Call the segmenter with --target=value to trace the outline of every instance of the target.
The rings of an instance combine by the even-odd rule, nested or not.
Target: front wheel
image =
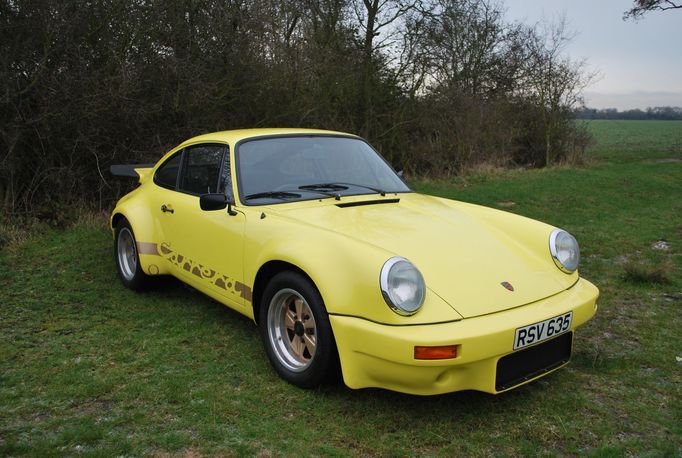
[[[323,380],[336,371],[338,364],[338,358],[329,319],[320,294],[308,279],[295,272],[282,272],[273,277],[265,289],[259,319],[262,339],[270,362],[281,377],[293,384],[303,388],[310,388],[319,385]]]

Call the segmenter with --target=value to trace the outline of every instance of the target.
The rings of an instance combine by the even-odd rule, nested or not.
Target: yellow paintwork
[[[495,392],[495,367],[499,357],[512,352],[514,329],[572,310],[574,314],[572,330],[592,317],[596,309],[597,289],[575,273],[568,275],[557,269],[549,253],[548,239],[553,227],[527,218],[479,206],[413,193],[378,195],[343,196],[343,202],[400,198],[400,203],[339,208],[334,198],[247,207],[239,200],[234,155],[235,144],[243,139],[266,135],[331,132],[302,129],[250,129],[207,134],[188,140],[166,154],[152,169],[138,169],[140,186],[120,200],[112,214],[112,222],[121,215],[129,221],[137,240],[152,248],[140,251],[140,262],[147,275],[172,274],[248,317],[254,318],[253,287],[260,268],[270,261],[286,261],[306,273],[319,290],[327,308],[339,352],[344,380],[351,388],[378,387],[416,394],[432,394],[468,389]],[[201,211],[198,198],[159,187],[150,179],[163,160],[184,147],[204,142],[229,144],[231,173],[237,216],[230,216],[224,211]],[[424,305],[414,316],[399,316],[386,305],[379,289],[379,273],[384,262],[393,256],[403,256],[415,264],[423,274],[427,288]],[[414,345],[460,345],[458,358],[445,361],[414,361]],[[509,281],[516,290],[509,292],[499,283]],[[160,212],[161,204],[175,209],[173,214]]]
[[[429,395],[468,389],[496,393],[495,386],[496,365],[499,357],[511,353],[515,329],[519,327],[553,317],[572,310],[573,314],[572,331],[592,317],[596,311],[596,300],[598,293],[596,286],[581,278],[578,283],[570,289],[549,298],[504,312],[491,314],[456,322],[415,326],[409,328],[383,325],[352,317],[332,316],[331,320],[344,370],[344,382],[352,388],[379,387],[412,394]],[[457,359],[436,361],[418,361],[413,358],[414,345],[437,346],[459,344]]]

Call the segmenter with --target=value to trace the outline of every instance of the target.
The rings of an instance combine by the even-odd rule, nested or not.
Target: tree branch
[[[682,9],[682,3],[678,0],[635,0],[632,8],[624,13],[623,20],[631,19],[636,20],[640,19],[645,13],[652,11],[663,11],[675,9]]]

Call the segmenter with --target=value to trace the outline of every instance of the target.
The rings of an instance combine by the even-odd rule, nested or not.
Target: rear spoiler
[[[154,164],[122,164],[118,165],[110,165],[110,172],[114,177],[125,178],[139,178],[139,182],[142,183],[147,177],[149,173],[154,166]]]

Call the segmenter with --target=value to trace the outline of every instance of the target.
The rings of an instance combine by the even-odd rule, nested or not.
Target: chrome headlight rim
[[[563,272],[567,274],[571,274],[577,271],[579,266],[580,260],[580,254],[579,245],[577,241],[574,236],[567,231],[559,228],[555,228],[551,233],[549,239],[549,247],[551,255],[556,266]],[[560,260],[556,242],[560,234],[565,234],[569,236],[573,241],[577,252],[577,260],[575,268],[571,269],[562,263],[564,262]]]
[[[417,313],[421,308],[425,299],[425,292],[426,288],[422,274],[416,266],[404,257],[394,256],[387,260],[381,268],[380,277],[380,287],[382,295],[386,303],[392,311],[401,316],[411,316]],[[403,262],[409,264],[418,275],[419,285],[421,292],[421,296],[416,307],[413,309],[409,309],[403,308],[398,304],[394,302],[391,296],[389,286],[389,276],[392,268],[397,264]]]

